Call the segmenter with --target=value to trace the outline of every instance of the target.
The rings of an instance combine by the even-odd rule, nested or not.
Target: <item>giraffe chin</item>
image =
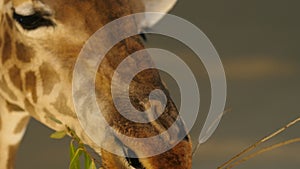
[[[101,169],[170,169],[192,169],[192,146],[189,140],[191,139],[187,136],[175,146],[171,149],[161,154],[156,155],[151,157],[143,158],[138,158],[138,153],[132,149],[118,141],[117,140],[118,144],[117,148],[121,150],[124,156],[119,156],[112,153],[103,149],[101,151],[102,166]]]

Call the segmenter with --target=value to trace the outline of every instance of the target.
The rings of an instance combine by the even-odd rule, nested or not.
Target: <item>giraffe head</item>
[[[144,158],[138,158],[145,151],[150,151],[157,148],[150,145],[136,145],[117,135],[109,139],[109,143],[121,152],[136,154],[137,158],[127,158],[113,154],[103,149],[99,150],[87,137],[79,126],[72,101],[72,74],[77,58],[82,47],[91,35],[106,24],[118,18],[137,12],[143,12],[157,1],[135,0],[11,0],[4,0],[3,13],[5,14],[0,17],[2,34],[5,38],[2,47],[1,65],[10,70],[15,68],[13,80],[19,78],[20,83],[12,80],[13,88],[17,91],[15,95],[21,96],[17,104],[38,120],[52,128],[58,130],[57,125],[44,118],[47,115],[54,116],[75,130],[85,143],[89,145],[101,155],[104,168],[121,168],[130,169],[134,168],[157,169],[166,168],[179,169],[186,169],[191,168],[191,141],[188,135],[174,147],[166,152],[152,157]],[[99,67],[95,86],[98,104],[103,107],[103,114],[109,125],[119,132],[128,136],[141,138],[154,136],[164,131],[174,123],[178,115],[178,111],[169,96],[167,94],[167,106],[161,117],[157,119],[155,123],[137,124],[128,120],[119,114],[113,104],[110,88],[111,80],[114,71],[124,58],[133,53],[144,48],[143,44],[138,36],[133,36],[122,41],[112,48]],[[149,101],[145,100],[151,91],[158,88],[168,93],[160,78],[157,70],[149,69],[138,74],[130,87],[130,96],[132,103],[137,109],[144,110]],[[127,29],[139,29],[134,22],[123,25]],[[177,124],[178,133],[186,132],[183,123]],[[167,9],[174,1],[170,0]]]

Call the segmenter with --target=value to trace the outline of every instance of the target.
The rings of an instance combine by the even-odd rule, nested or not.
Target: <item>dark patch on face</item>
[[[8,14],[6,14],[6,20],[9,27],[11,30],[13,27],[13,25],[12,20]]]
[[[60,81],[60,78],[56,71],[54,70],[52,66],[46,63],[43,63],[40,68],[39,68],[42,81],[43,88],[43,92],[45,95],[49,95],[53,89],[54,85]]]
[[[28,99],[25,99],[24,103],[25,107],[25,108],[30,114],[31,115],[36,118],[38,118],[37,114],[34,107],[30,102]]]
[[[4,77],[2,77],[2,81],[0,78],[0,89],[8,95],[11,99],[16,101],[17,99],[16,95],[12,92],[8,86],[6,81]]]
[[[13,67],[9,69],[9,75],[10,79],[16,88],[18,88],[21,92],[22,90],[22,82],[21,75],[21,71],[17,66],[13,66]]]
[[[0,131],[2,128],[2,119],[0,115]]]
[[[30,62],[34,53],[34,50],[30,47],[26,46],[22,43],[17,42],[16,45],[16,51],[18,60],[22,61],[23,62],[28,62],[26,63]]]
[[[2,46],[3,41],[2,38],[0,38],[0,50]],[[1,18],[0,18],[0,21],[1,21]],[[1,16],[0,16],[1,17]]]
[[[8,111],[13,112],[13,111],[17,112],[15,111],[19,112],[23,112],[25,110],[23,108],[19,107],[19,106],[14,104],[7,101],[6,102],[6,106],[8,110]]]
[[[46,116],[51,117],[55,118],[53,117],[55,117],[48,109],[44,108],[43,111],[45,112]]]
[[[36,84],[36,77],[34,72],[32,71],[30,71],[26,73],[25,82],[26,80],[26,85],[25,87],[26,91],[31,93],[32,95],[32,99],[36,104],[37,100]]]
[[[8,152],[9,156],[7,164],[7,169],[12,169],[14,168],[14,164],[16,155],[16,150],[17,152],[18,145],[11,145],[13,146],[9,146]]]
[[[77,117],[75,114],[67,104],[67,99],[65,95],[61,93],[60,93],[55,103],[51,103],[54,107],[59,113],[64,114],[70,116],[74,118],[78,118]]]
[[[2,52],[2,64],[3,64],[11,57],[12,49],[12,44],[11,46],[12,41],[10,36],[9,35],[7,31],[4,34],[4,44]]]
[[[4,0],[4,4],[5,4],[11,1],[12,0]]]
[[[126,157],[127,162],[136,169],[145,169],[145,168],[139,160],[139,158],[134,158]],[[125,152],[127,156],[130,155],[132,157],[138,157],[132,150],[128,148],[127,152]]]
[[[14,130],[14,134],[18,134],[18,133],[22,132],[27,125],[30,118],[31,117],[27,116],[23,118],[19,121],[17,126]]]

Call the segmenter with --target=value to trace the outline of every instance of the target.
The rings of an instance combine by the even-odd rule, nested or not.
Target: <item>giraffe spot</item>
[[[38,116],[33,105],[32,105],[28,99],[25,99],[24,103],[25,107],[25,108],[30,114],[31,115],[36,118],[38,119]]]
[[[4,4],[8,3],[9,2],[11,1],[9,0],[4,0]]]
[[[12,111],[17,112],[22,112],[25,110],[23,108],[19,107],[19,106],[14,104],[7,101],[6,102],[6,106],[9,112],[14,112]]]
[[[1,37],[0,40],[0,49],[1,49],[3,41]],[[1,17],[0,20],[1,22]]]
[[[17,134],[23,131],[24,131],[24,129],[27,125],[30,118],[31,117],[27,116],[23,118],[18,122],[18,124],[14,130],[14,134]]]
[[[12,20],[8,14],[6,14],[6,20],[9,27],[11,30],[13,28],[13,24]]]
[[[12,41],[10,36],[9,36],[8,32],[5,32],[4,37],[4,44],[2,52],[2,64],[3,64],[11,57],[12,49],[12,44],[11,46]]]
[[[8,86],[6,81],[4,77],[3,76],[1,80],[0,78],[0,89],[10,97],[11,99],[16,101],[17,99],[16,95],[12,92]]]
[[[14,164],[17,150],[18,146],[19,145],[11,145],[10,147],[9,145],[8,152],[9,156],[8,157],[7,165],[7,169],[12,169],[14,168]]]
[[[32,71],[30,71],[26,73],[25,78],[26,83],[25,85],[25,89],[26,91],[31,93],[32,97],[32,99],[36,104],[37,100],[36,84],[36,77],[34,72]]]
[[[70,116],[74,118],[78,118],[77,117],[75,114],[67,104],[67,99],[65,95],[61,93],[60,93],[55,103],[51,103],[58,112],[65,115]]]
[[[22,61],[23,62],[27,62],[27,63],[31,61],[32,57],[33,56],[35,52],[34,51],[31,47],[26,46],[22,43],[18,42],[16,44],[16,51],[18,60]]]
[[[9,75],[10,79],[16,88],[18,88],[21,92],[22,90],[22,84],[21,75],[21,71],[17,66],[13,66],[13,67],[9,69]]]
[[[2,119],[0,115],[0,132],[2,128]]]
[[[39,68],[42,81],[43,88],[43,92],[45,95],[49,95],[53,89],[54,85],[60,81],[60,77],[50,64],[44,63]]]

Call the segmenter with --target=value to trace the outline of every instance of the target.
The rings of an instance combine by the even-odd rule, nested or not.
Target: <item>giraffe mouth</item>
[[[140,158],[134,158],[132,157],[137,157],[133,150],[129,149],[131,148],[125,147],[123,148],[124,154],[127,156],[125,157],[127,165],[130,166],[130,169],[146,169],[142,164],[139,159]]]

